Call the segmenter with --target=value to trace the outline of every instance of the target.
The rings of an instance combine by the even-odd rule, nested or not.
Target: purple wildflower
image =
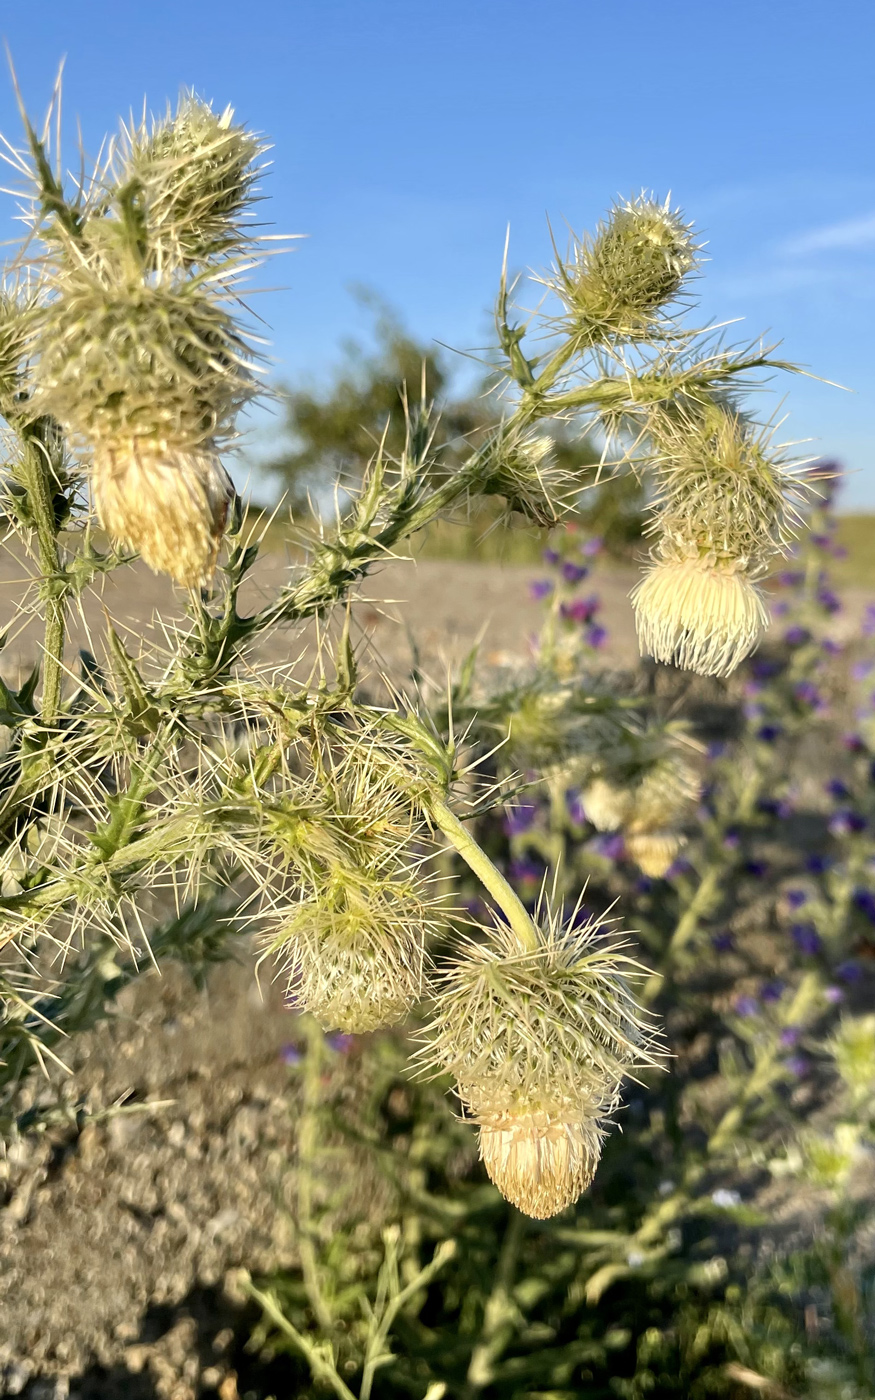
[[[833,497],[840,486],[843,469],[839,462],[828,460],[823,460],[810,466],[806,473],[807,480],[816,490],[819,497],[826,503],[830,503]]]
[[[865,610],[861,627],[862,635],[868,637],[875,635],[875,604],[868,604]]]
[[[803,645],[811,640],[811,634],[807,629],[799,625],[795,625],[787,629],[784,635],[784,640],[786,644],[793,647]]]
[[[286,1066],[291,1067],[298,1065],[303,1059],[302,1051],[294,1044],[290,1043],[282,1046],[279,1052],[279,1056],[281,1060]]]
[[[805,869],[810,873],[816,875],[823,874],[832,866],[832,861],[830,857],[821,853],[812,853],[805,859]]]
[[[734,946],[734,940],[732,934],[728,931],[723,931],[713,936],[711,942],[714,949],[718,952],[729,952],[733,950]]]
[[[565,581],[572,585],[578,584],[588,576],[589,570],[586,566],[578,565],[571,561],[565,561],[562,566],[562,575]]]
[[[813,956],[819,952],[821,947],[821,940],[813,925],[805,923],[791,925],[791,935],[796,946],[804,955]]]
[[[842,603],[834,591],[826,587],[824,587],[818,590],[817,598],[822,608],[830,614],[834,615],[842,610]]]
[[[761,999],[765,1003],[774,1003],[779,1001],[784,991],[784,983],[778,979],[774,979],[762,985],[760,992]]]
[[[588,623],[598,610],[600,606],[600,600],[598,595],[591,595],[586,598],[577,598],[561,605],[561,615],[567,620],[582,623]]]
[[[824,638],[821,643],[822,650],[829,656],[838,656],[843,652],[844,648],[842,643],[832,638]]]
[[[861,979],[863,974],[859,963],[853,960],[847,960],[836,967],[835,972],[836,976],[842,981],[851,984],[858,983]]]
[[[553,592],[554,586],[551,580],[545,579],[530,581],[529,588],[530,598],[534,601],[541,601],[550,596]]]
[[[604,644],[608,637],[608,630],[599,624],[593,624],[588,627],[584,633],[586,644],[595,649],[600,649]]]
[[[750,860],[745,863],[743,868],[748,875],[755,879],[763,879],[768,872],[768,865],[765,861],[759,860]]]
[[[760,657],[761,658],[755,658],[752,664],[752,672],[757,681],[761,681],[770,679],[781,673],[784,668],[782,663],[776,659]]]
[[[566,793],[566,805],[570,819],[575,825],[582,826],[587,823],[587,818],[581,794],[576,790],[572,790]]]
[[[772,616],[776,618],[786,616],[790,609],[789,603],[785,601],[774,601],[771,606]]]
[[[592,558],[600,554],[603,548],[603,542],[601,537],[594,536],[584,542],[581,546],[581,552],[584,556]]]
[[[803,1078],[808,1072],[810,1067],[808,1059],[802,1055],[795,1055],[787,1057],[784,1063],[785,1067],[794,1078]]]
[[[799,1042],[803,1033],[803,1027],[795,1025],[788,1025],[780,1033],[779,1040],[782,1047],[790,1049],[795,1047]]]
[[[781,586],[788,587],[795,587],[803,581],[805,574],[801,571],[784,570],[779,573],[777,577],[777,581]]]
[[[594,838],[589,844],[591,849],[597,854],[611,861],[618,861],[623,858],[625,850],[625,844],[621,833],[604,833]]]
[[[520,802],[506,808],[503,826],[506,834],[510,837],[520,835],[529,830],[535,820],[537,809],[536,804],[529,802]]]
[[[855,890],[853,897],[854,905],[875,925],[875,892],[862,888]]]
[[[760,1009],[758,1001],[754,996],[748,995],[741,995],[736,998],[734,1005],[735,1013],[742,1017],[752,1017],[757,1015]]]
[[[737,849],[740,844],[740,834],[736,828],[729,828],[724,835],[723,840],[723,845],[726,849],[731,850]]]
[[[865,829],[866,825],[865,819],[861,814],[849,809],[836,812],[829,822],[829,832],[835,836],[842,836],[859,833]]]
[[[792,909],[798,909],[808,902],[809,898],[809,894],[805,889],[793,888],[784,892],[784,897],[788,905]]]
[[[521,858],[510,861],[508,868],[508,873],[511,879],[521,883],[538,882],[542,880],[544,872],[543,867],[529,858]]]
[[[850,791],[844,782],[838,778],[832,778],[825,783],[824,787],[827,794],[837,799],[843,799],[850,797]]]
[[[762,742],[768,744],[773,743],[780,737],[783,732],[782,726],[773,723],[763,725],[758,729],[756,737]]]
[[[810,680],[801,680],[794,688],[794,694],[801,703],[808,705],[815,709],[823,709],[824,701],[820,691],[814,682]]]
[[[554,566],[559,562],[560,556],[559,552],[552,548],[547,548],[543,551],[542,556],[543,562],[548,565]]]
[[[845,995],[841,988],[831,985],[824,988],[824,996],[827,1002],[832,1005],[840,1004],[844,999]]]
[[[335,1032],[325,1036],[325,1043],[335,1052],[341,1054],[346,1054],[354,1046],[356,1038],[351,1034],[340,1032]]]
[[[864,739],[859,733],[847,733],[842,736],[842,744],[847,751],[853,753],[860,753],[866,751],[866,745]]]

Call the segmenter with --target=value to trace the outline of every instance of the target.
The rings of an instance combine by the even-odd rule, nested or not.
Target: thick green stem
[[[430,803],[429,814],[434,822],[469,866],[496,902],[511,928],[527,951],[534,952],[541,946],[537,928],[515,891],[459,820],[443,802],[436,800]]]
[[[60,708],[63,656],[66,627],[66,590],[62,575],[55,516],[51,458],[54,444],[43,420],[38,420],[28,431],[25,441],[23,468],[30,507],[35,521],[41,577],[40,595],[45,607],[43,682],[41,716],[45,723],[54,722]]]

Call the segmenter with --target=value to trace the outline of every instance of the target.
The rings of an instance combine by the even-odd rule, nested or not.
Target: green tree
[[[337,484],[356,485],[384,436],[388,455],[399,456],[405,443],[405,400],[417,405],[422,397],[440,408],[436,442],[448,467],[459,453],[487,424],[488,405],[474,397],[451,397],[452,370],[446,356],[435,346],[418,342],[405,328],[393,310],[372,293],[359,291],[356,298],[373,312],[375,348],[370,354],[359,342],[346,341],[344,357],[324,391],[291,387],[282,392],[286,407],[285,446],[266,464],[295,502],[310,493],[318,498]]]

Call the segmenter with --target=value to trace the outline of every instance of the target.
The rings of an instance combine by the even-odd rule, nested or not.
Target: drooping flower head
[[[767,433],[717,399],[656,409],[647,420],[659,485],[649,531],[657,536],[650,568],[632,594],[641,651],[657,660],[708,675],[727,677],[756,645],[769,620],[758,584],[769,560],[786,549],[798,523],[799,482],[782,460],[769,452]]]
[[[445,974],[435,993],[435,1010],[421,1057],[429,1068],[453,1074],[466,1112],[479,1126],[482,1158],[491,1178],[507,1198],[528,1214],[545,1219],[570,1205],[592,1181],[609,1118],[618,1105],[623,1075],[657,1062],[652,1035],[634,1001],[630,985],[642,971],[623,951],[623,941],[605,937],[597,920],[591,919],[581,927],[560,924],[544,906],[538,916],[538,946],[528,950],[508,928],[492,931],[489,942],[466,941],[454,966]]]
[[[426,937],[434,916],[421,881],[398,870],[395,879],[337,868],[316,893],[301,901],[283,924],[271,947],[288,966],[288,990],[295,1003],[311,1013],[325,1029],[360,1033],[401,1022],[422,996]]]
[[[756,646],[769,621],[760,589],[735,560],[680,554],[675,557],[657,559],[632,594],[640,651],[660,662],[707,675],[728,677]]]

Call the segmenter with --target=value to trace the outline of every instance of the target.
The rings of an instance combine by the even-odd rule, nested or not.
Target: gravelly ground
[[[239,1307],[224,1289],[231,1269],[243,1262],[255,1272],[291,1262],[295,1248],[285,1204],[295,1139],[295,1106],[279,1052],[294,1030],[275,993],[258,994],[249,962],[217,968],[205,992],[195,992],[181,973],[149,974],[123,996],[116,1018],[72,1047],[68,1094],[100,1108],[133,1091],[133,1102],[153,1107],[14,1147],[0,1167],[0,1395],[24,1394],[36,1400],[167,1397],[176,1400],[212,1395],[234,1400],[238,1393],[228,1352]],[[399,676],[409,663],[408,627],[423,650],[426,667],[437,676],[483,632],[483,656],[489,662],[524,653],[540,614],[525,587],[536,570],[428,560],[415,564],[391,563],[366,582],[357,614],[387,670]],[[133,638],[154,624],[154,614],[179,615],[171,588],[139,566],[108,581],[103,600]],[[634,656],[634,634],[627,594],[634,575],[618,571],[597,580],[612,638],[609,659],[624,664]],[[10,681],[38,655],[38,635],[30,628],[10,643],[3,672]],[[266,596],[277,586],[285,566],[274,556],[259,564],[250,591]],[[16,593],[24,562],[7,555],[0,562],[0,600]],[[279,662],[296,655],[301,644],[288,632],[270,642],[265,658]],[[852,595],[835,635],[852,633],[866,599]],[[102,604],[92,595],[84,611],[92,627],[100,622]],[[87,639],[81,622],[73,630],[74,645]]]

